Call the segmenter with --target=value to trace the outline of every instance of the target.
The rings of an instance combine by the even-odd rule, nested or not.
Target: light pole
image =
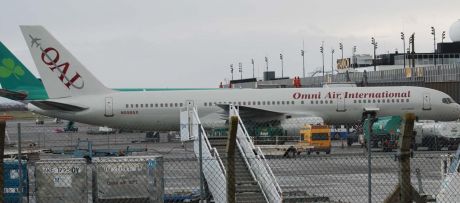
[[[403,68],[407,67],[405,65],[407,64],[405,63],[406,61],[406,55],[405,40],[405,36],[403,32],[401,32],[401,38],[403,41],[403,62],[404,60],[403,64]]]
[[[240,79],[242,79],[242,64],[243,63],[239,62],[239,69],[240,75]]]
[[[357,66],[357,60],[356,55],[357,47],[355,46],[354,45],[352,50],[353,54],[353,62],[351,63],[353,63],[352,67],[356,68]]]
[[[436,66],[436,60],[435,56],[436,52],[436,36],[435,29],[432,25],[431,29],[431,33],[433,36],[433,42],[434,50],[433,54],[434,66]]]
[[[333,74],[334,70],[333,66],[334,64],[334,55],[335,51],[332,47],[331,50],[331,69],[332,71],[331,73],[333,76],[334,72]]]
[[[266,67],[266,71],[268,72],[268,59],[269,58],[265,57]],[[269,73],[267,73],[267,74],[268,74]]]
[[[302,62],[303,68],[303,78],[305,78],[305,64],[304,55],[304,51],[302,48],[301,52],[302,60],[303,64]]]
[[[341,41],[339,44],[339,48],[341,51],[341,58],[343,61],[343,45]]]
[[[280,57],[281,65],[282,73],[281,78],[285,77],[284,76],[284,67],[283,56],[280,52]]]
[[[372,43],[371,44],[373,45],[374,53],[374,58],[373,63],[374,67],[374,71],[376,71],[376,53],[377,45],[378,43],[376,42],[374,37],[371,38]]]
[[[255,78],[255,74],[254,69],[255,71],[254,66],[254,60],[252,57],[251,61],[253,70],[253,78]]]
[[[416,65],[415,62],[416,64],[415,59],[415,33],[413,33],[410,38],[411,45],[412,49],[411,53],[412,63],[413,68],[415,68]]]
[[[446,31],[443,31],[442,34],[442,41],[440,49],[441,48],[442,59],[441,57],[442,61],[442,64],[444,64],[443,61],[444,55],[443,54],[443,50],[442,49],[444,45],[443,42],[444,38],[445,40],[445,35]]]
[[[324,82],[325,71],[324,66],[324,41],[322,41],[322,43],[320,47],[320,51],[322,55],[322,68],[323,82]]]
[[[233,68],[233,64],[230,64],[230,67],[231,77],[233,81],[233,73],[234,69]]]

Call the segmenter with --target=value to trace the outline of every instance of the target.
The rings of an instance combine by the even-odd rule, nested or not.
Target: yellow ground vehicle
[[[331,144],[330,127],[326,125],[310,125],[306,124],[300,131],[301,140],[298,144],[305,144],[313,147],[306,150],[309,155],[312,152],[316,152],[318,155],[320,151],[321,152],[325,152],[326,154],[330,154],[331,150]]]
[[[324,125],[311,125],[307,124],[301,128],[299,132],[300,136],[298,141],[290,144],[285,143],[284,145],[257,145],[262,149],[266,155],[281,155],[291,158],[296,156],[303,152],[310,154],[315,151],[318,155],[322,151],[327,153],[328,155],[331,151],[331,145],[330,126]]]

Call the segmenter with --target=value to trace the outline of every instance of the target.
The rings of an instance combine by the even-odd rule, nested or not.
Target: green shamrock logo
[[[24,75],[25,73],[21,66],[15,64],[14,60],[13,60],[10,58],[4,58],[0,66],[0,77],[5,78],[7,78],[11,76],[9,75],[14,75],[17,79],[21,79],[19,77]]]

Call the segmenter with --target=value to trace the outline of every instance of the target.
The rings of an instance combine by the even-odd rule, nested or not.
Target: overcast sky
[[[335,57],[340,57],[339,42],[344,43],[344,57],[351,56],[351,46],[356,45],[358,53],[367,54],[371,53],[371,37],[374,36],[379,44],[378,53],[394,52],[395,49],[402,50],[401,30],[408,36],[416,32],[416,52],[433,52],[433,44],[430,27],[435,26],[439,42],[442,30],[448,31],[451,24],[460,19],[460,0],[431,1],[427,0],[408,1],[394,0],[377,1],[365,0],[326,0],[318,1],[296,0],[283,1],[275,0],[234,0],[230,1],[214,0],[125,1],[115,0],[41,1],[4,1],[0,14],[0,40],[13,51],[34,74],[38,74],[18,25],[43,25],[97,77],[108,87],[217,87],[220,82],[231,77],[229,65],[243,62],[243,77],[252,77],[251,57],[255,60],[255,74],[260,77],[265,69],[264,56],[269,57],[269,70],[276,70],[277,77],[281,75],[279,53],[284,55],[284,76],[302,76],[302,61],[300,50],[304,40],[307,72],[311,72],[321,66],[321,54],[318,50],[323,40],[325,44],[326,69],[331,69],[331,48],[336,48]],[[235,78],[240,77],[236,67]],[[448,35],[445,41],[451,41]]]

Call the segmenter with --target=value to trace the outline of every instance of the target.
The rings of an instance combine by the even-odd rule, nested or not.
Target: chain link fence
[[[24,202],[195,202],[202,200],[213,202],[227,201],[227,175],[231,172],[235,180],[235,202],[267,202],[280,196],[283,202],[367,202],[370,195],[373,202],[383,202],[390,197],[397,188],[401,171],[399,159],[398,146],[400,131],[394,130],[392,135],[373,141],[371,151],[371,187],[369,187],[369,161],[365,142],[367,138],[362,135],[362,125],[316,127],[316,121],[308,128],[303,120],[292,119],[289,124],[272,122],[247,124],[246,129],[255,148],[246,147],[242,140],[238,141],[234,158],[234,172],[228,171],[227,136],[228,128],[212,123],[202,125],[213,127],[205,129],[207,141],[201,142],[203,155],[199,157],[199,148],[196,141],[181,142],[179,132],[151,132],[125,131],[113,133],[99,128],[78,123],[73,126],[79,131],[66,131],[67,123],[55,123],[47,119],[43,125],[30,121],[21,121],[22,154],[27,160],[23,184],[29,188],[23,191],[23,197],[10,200],[17,203],[19,198]],[[460,180],[456,150],[458,146],[457,122],[416,124],[410,159],[410,178],[413,189],[427,200],[439,202],[458,202],[460,192]],[[7,133],[5,155],[15,158],[16,144],[18,140],[17,121],[7,122]],[[5,194],[19,192],[18,186],[10,187],[5,185]],[[15,182],[19,177],[13,170],[8,172],[8,177]],[[209,143],[209,154],[204,153],[207,143]],[[143,156],[149,156],[156,163],[150,162]],[[296,149],[295,153],[291,153],[292,147]],[[91,148],[92,158],[88,154]]]

